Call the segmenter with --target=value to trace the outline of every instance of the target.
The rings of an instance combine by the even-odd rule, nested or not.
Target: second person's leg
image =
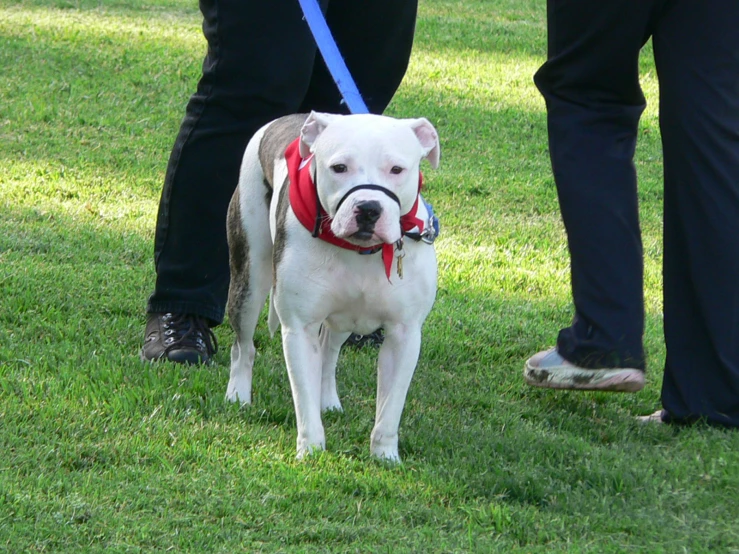
[[[643,301],[643,264],[633,157],[636,144],[638,121],[646,103],[639,85],[638,60],[640,49],[649,37],[653,2],[613,0],[548,0],[549,59],[536,75],[535,82],[545,98],[547,107],[550,155],[571,257],[571,274],[575,316],[572,325],[559,333],[556,352],[536,357],[527,363],[527,380],[532,384],[565,388],[602,388],[606,390],[637,390],[643,386],[643,376],[638,373],[645,365],[642,341],[644,312]],[[551,381],[551,372],[528,373],[532,366],[559,367],[573,364],[586,369],[633,368],[624,378],[635,380],[624,388],[598,384],[596,373],[575,374],[564,372],[565,379],[559,382]]]

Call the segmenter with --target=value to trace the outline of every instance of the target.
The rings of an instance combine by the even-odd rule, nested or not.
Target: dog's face
[[[336,236],[359,246],[393,243],[401,238],[400,217],[411,210],[418,194],[419,166],[422,159],[427,158],[434,169],[438,165],[440,149],[438,136],[433,126],[425,119],[396,119],[370,114],[343,116],[312,112],[301,130],[300,154],[305,158],[313,154],[311,171],[321,203],[332,220],[331,229]]]

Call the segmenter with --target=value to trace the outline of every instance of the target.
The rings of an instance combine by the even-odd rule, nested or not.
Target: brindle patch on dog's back
[[[278,119],[271,124],[262,138],[259,149],[259,159],[265,178],[265,184],[268,188],[267,198],[269,204],[274,188],[274,173],[275,161],[284,157],[284,152],[288,145],[300,135],[300,131],[309,114],[294,114]],[[273,282],[276,282],[276,270],[284,251],[286,238],[285,229],[285,223],[287,208],[289,204],[287,183],[283,185],[277,206],[276,215],[276,226],[273,257]]]
[[[259,160],[271,193],[271,191],[274,187],[274,167],[275,161],[283,156],[286,148],[293,141],[300,135],[300,131],[309,114],[294,114],[277,119],[272,123],[264,134],[260,143],[259,150]]]

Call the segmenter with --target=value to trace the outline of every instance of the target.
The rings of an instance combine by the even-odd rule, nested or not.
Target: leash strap
[[[306,20],[328,69],[334,80],[350,112],[354,114],[363,113],[370,113],[349,71],[326,22],[317,0],[298,0]]]

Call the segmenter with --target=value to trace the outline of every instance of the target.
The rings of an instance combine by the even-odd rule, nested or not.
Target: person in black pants
[[[313,110],[335,113],[348,113],[339,92],[321,58],[297,0],[199,0],[204,19],[203,28],[208,47],[196,93],[191,97],[168,164],[159,207],[155,240],[156,287],[147,304],[148,317],[141,359],[192,363],[207,362],[215,351],[215,338],[210,327],[222,323],[230,278],[225,223],[228,204],[238,181],[240,165],[247,142],[262,125],[280,116]],[[370,111],[379,114],[386,108],[405,74],[412,46],[418,0],[319,0],[329,26]]]
[[[639,86],[638,57],[641,48],[651,35],[660,90],[659,108],[664,160],[664,329],[667,354],[662,389],[662,409],[649,420],[687,423],[700,420],[731,427],[739,427],[739,1],[729,0],[548,0],[548,60],[535,75],[535,82],[546,100],[551,161],[569,245],[575,317],[572,325],[560,332],[555,349],[537,354],[525,363],[525,378],[529,384],[554,388],[633,391],[643,388],[645,361],[642,339],[644,325],[643,256],[638,217],[636,178],[633,162],[638,122],[646,103]]]

